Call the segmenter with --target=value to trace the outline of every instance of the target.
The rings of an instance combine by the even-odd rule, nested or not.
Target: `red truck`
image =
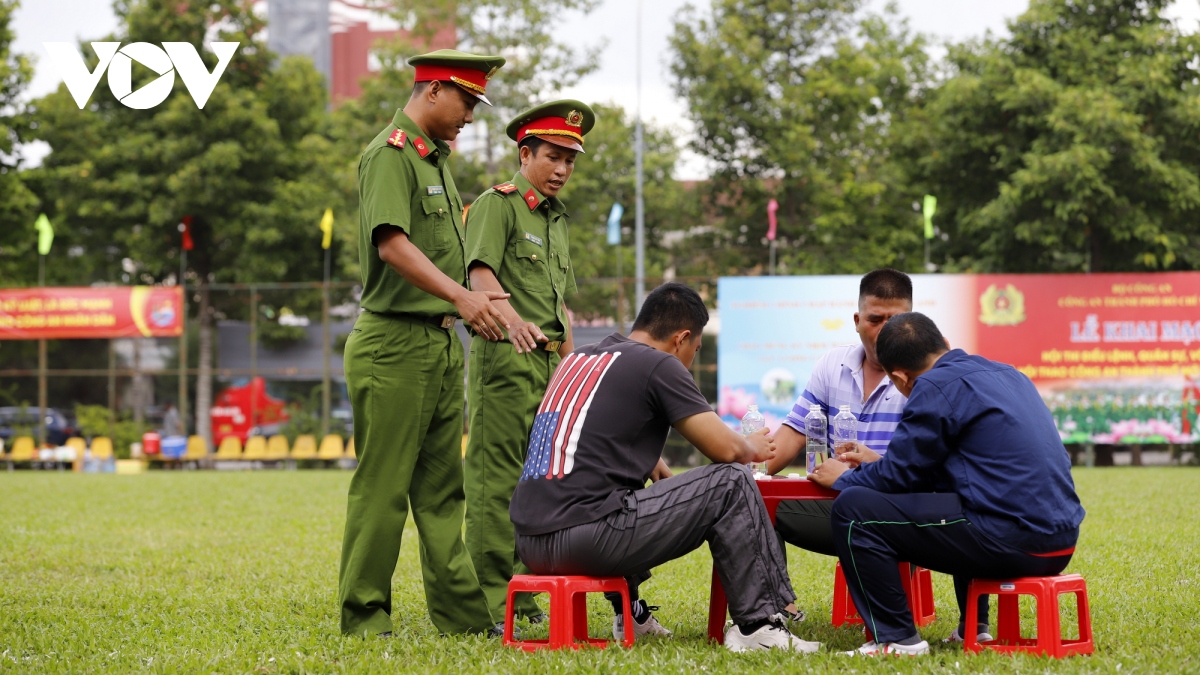
[[[219,393],[210,411],[211,425],[215,444],[228,436],[237,436],[244,442],[252,435],[270,436],[279,433],[289,417],[283,400],[272,397],[267,393],[265,380],[261,377],[255,377],[244,384],[227,388]]]

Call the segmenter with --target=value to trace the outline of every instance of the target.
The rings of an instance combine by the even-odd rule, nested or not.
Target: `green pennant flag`
[[[926,240],[934,238],[934,232],[932,220],[936,210],[937,201],[936,197],[928,194],[924,196],[923,210],[925,230],[924,232]]]
[[[54,238],[54,230],[47,216],[42,212],[35,222],[35,227],[38,232],[38,251],[40,255],[48,255]]]

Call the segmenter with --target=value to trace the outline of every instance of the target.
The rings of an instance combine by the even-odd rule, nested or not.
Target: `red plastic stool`
[[[511,610],[506,610],[503,644],[529,651],[545,649],[579,648],[583,646],[607,647],[613,640],[588,637],[586,593],[618,592],[622,595],[625,633],[624,640],[620,643],[626,647],[632,647],[634,643],[633,625],[630,599],[626,580],[620,577],[608,577],[514,575],[509,582],[506,607],[514,607],[514,595],[519,592],[548,593],[550,597],[549,638],[542,640],[517,640],[513,638],[514,618]]]
[[[978,652],[987,649],[1003,652],[1030,652],[1061,658],[1078,654],[1090,654],[1095,652],[1085,580],[1078,574],[1047,577],[1032,577],[1004,580],[974,579],[969,586],[965,626],[975,626],[978,621],[977,598],[982,595],[998,595],[997,635],[995,639],[982,643],[978,642],[974,631],[968,630],[964,640],[964,650]],[[1060,594],[1076,594],[1078,606],[1078,639],[1064,641],[1061,637],[1059,605]],[[1037,601],[1037,633],[1035,638],[1021,637],[1019,595],[1033,595]]]
[[[901,579],[914,620],[918,626],[925,626],[933,622],[936,618],[931,575],[928,569],[912,566],[911,571],[909,563],[901,562],[898,567]],[[832,613],[832,625],[837,626],[848,624],[860,624],[864,622],[859,614],[850,595],[840,562],[836,564],[834,594]]]

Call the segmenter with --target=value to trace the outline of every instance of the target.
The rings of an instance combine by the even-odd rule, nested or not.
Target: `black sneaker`
[[[504,622],[499,622],[487,631],[487,638],[503,638],[505,626]],[[513,640],[522,640],[522,632],[519,626],[514,625],[513,630]]]

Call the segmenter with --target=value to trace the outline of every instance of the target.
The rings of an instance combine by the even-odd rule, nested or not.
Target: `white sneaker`
[[[813,653],[819,650],[821,643],[801,640],[788,631],[785,626],[783,614],[777,614],[771,617],[771,623],[758,629],[749,635],[743,635],[740,629],[735,625],[729,626],[726,631],[724,643],[726,648],[734,652],[739,652],[768,649],[774,648],[805,653]]]
[[[943,643],[962,643],[964,640],[960,633],[958,628],[955,628],[951,635],[943,639]],[[976,635],[977,642],[981,643],[993,640],[993,636],[986,632],[981,632]]]
[[[656,611],[659,607],[645,605],[643,601],[639,600],[650,614],[647,620],[643,623],[638,623],[635,618],[633,622],[633,629],[635,640],[646,635],[669,636],[673,633],[661,625],[651,612]],[[613,638],[619,641],[624,639],[625,635],[623,614],[616,614],[613,620]]]
[[[863,656],[891,655],[908,656],[918,656],[928,654],[930,650],[928,642],[923,640],[915,645],[903,645],[896,643],[888,643],[881,645],[873,641],[868,642],[856,650],[844,652],[840,654],[852,656],[856,655]]]

